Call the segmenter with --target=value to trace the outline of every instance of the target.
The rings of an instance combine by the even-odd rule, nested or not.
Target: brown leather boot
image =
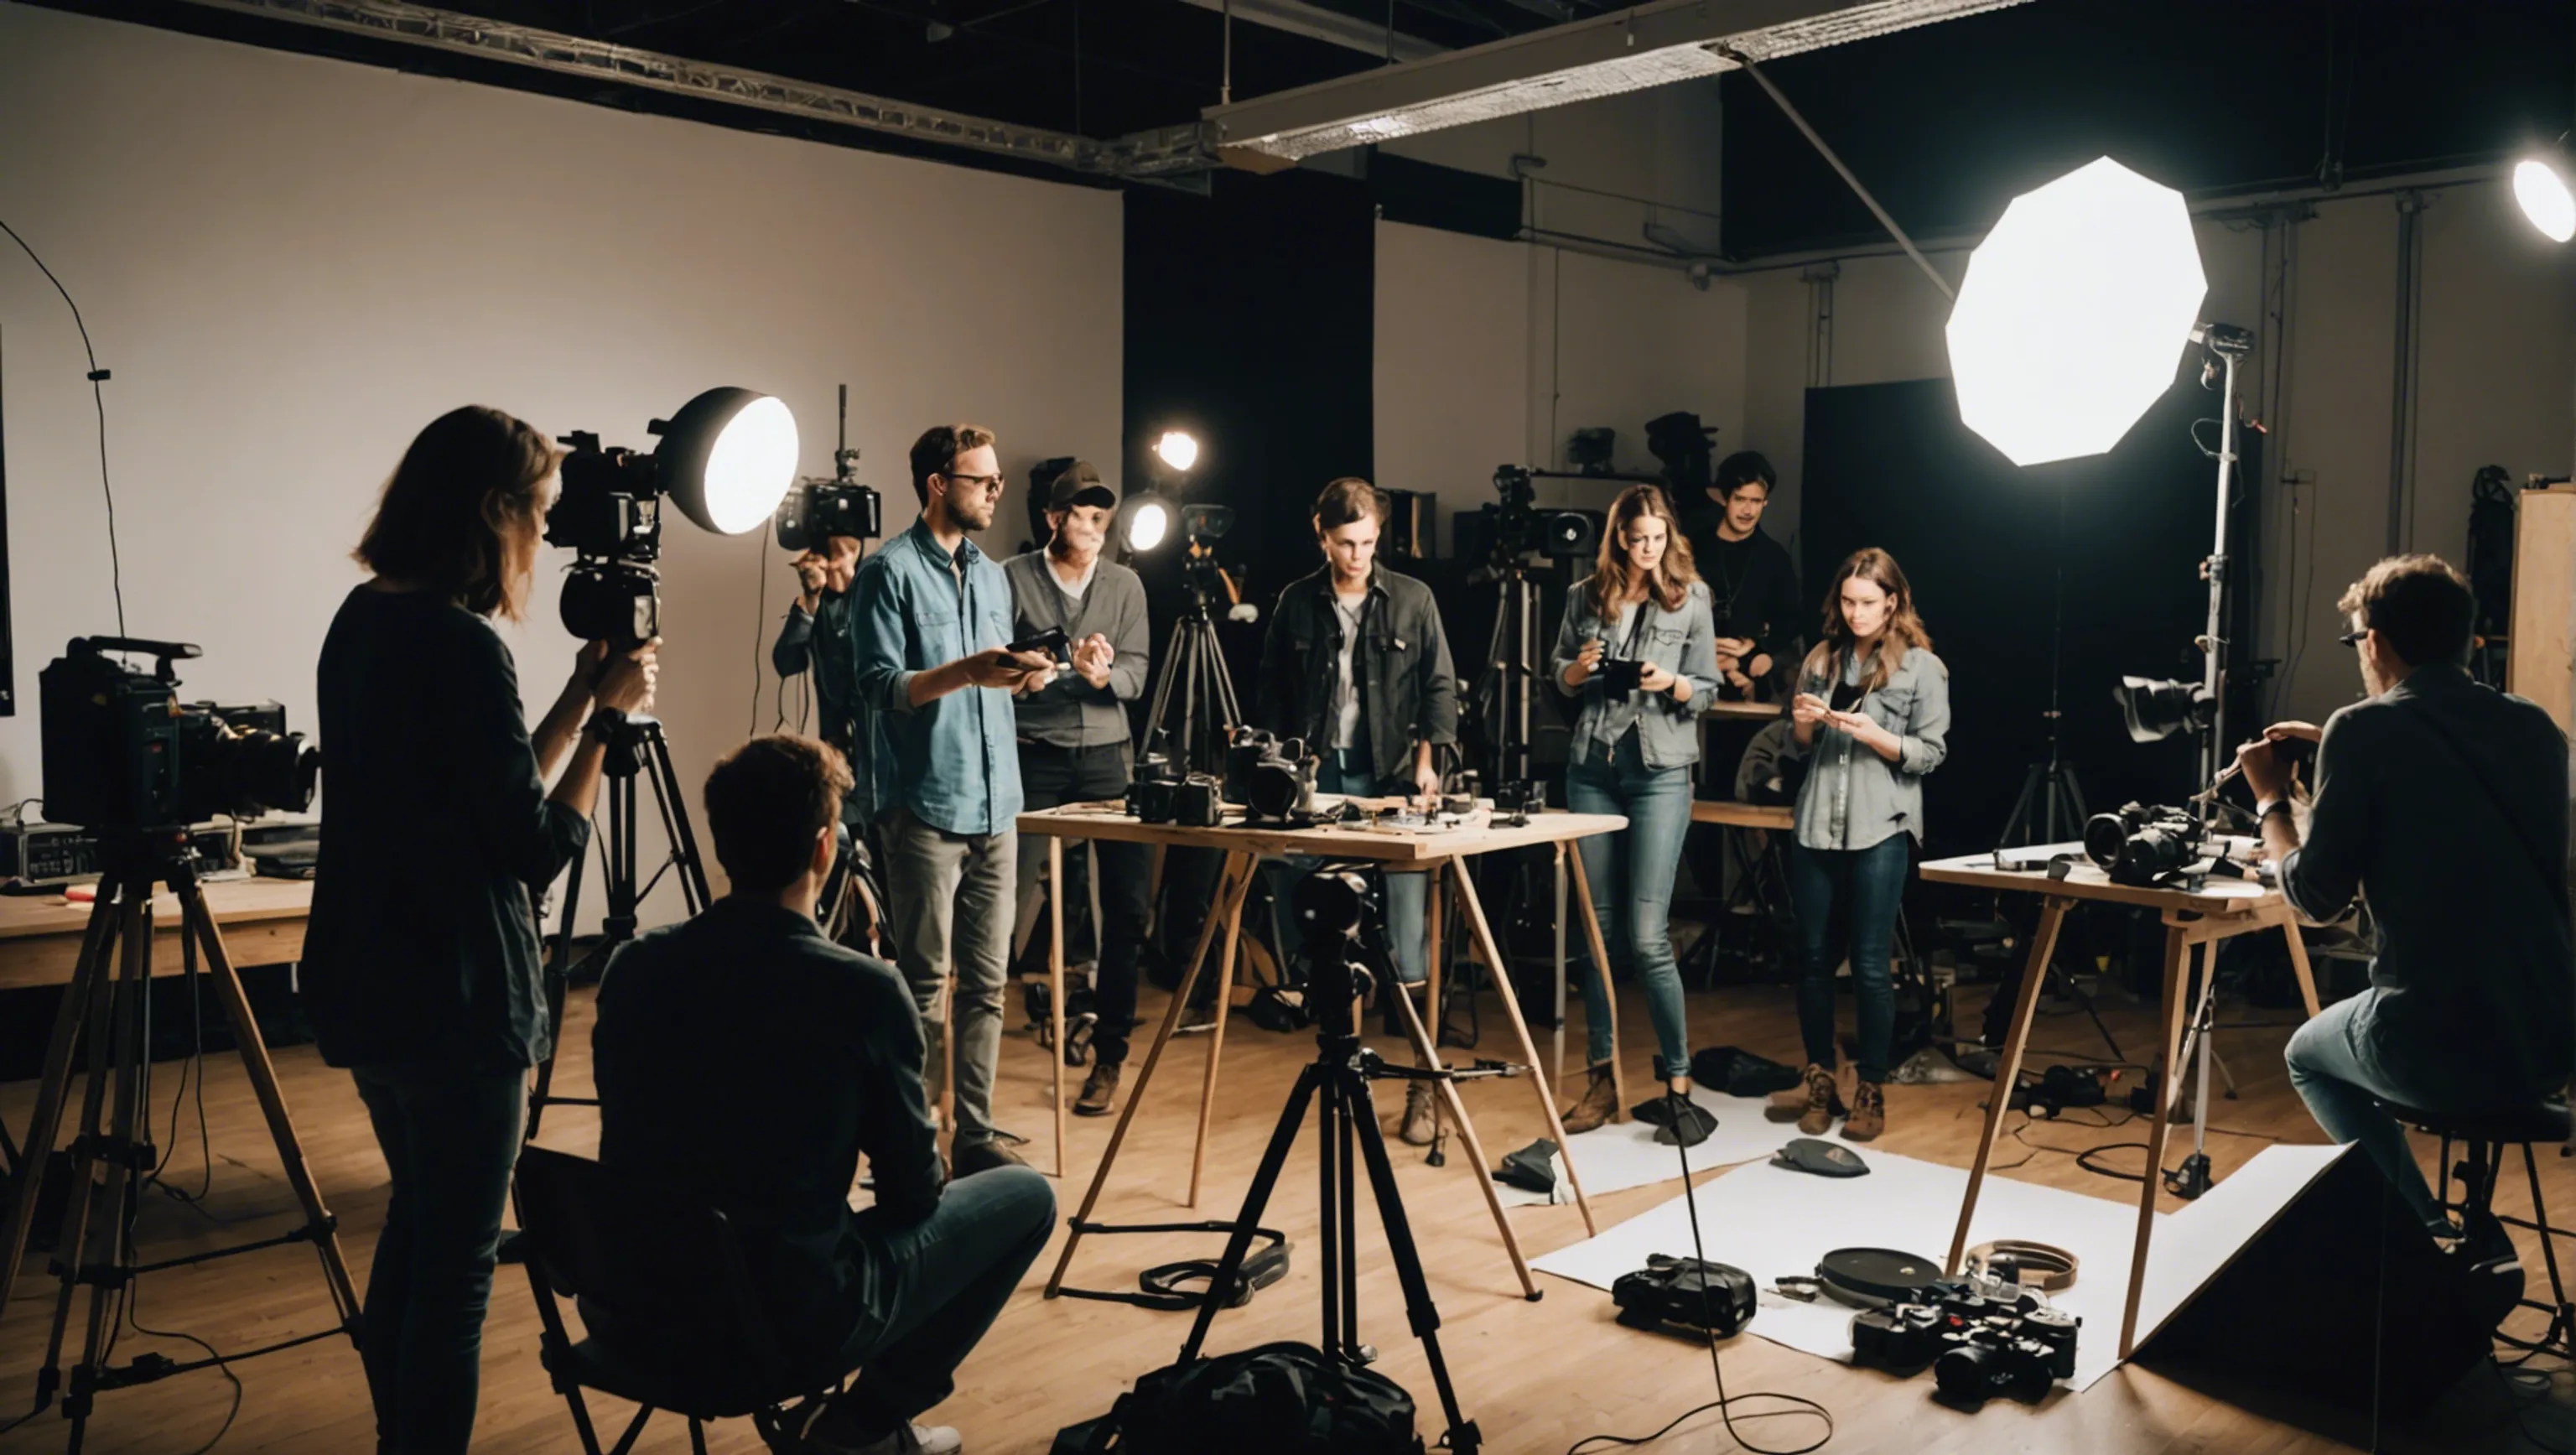
[[[1854,1100],[1842,1133],[1844,1139],[1857,1142],[1873,1141],[1885,1128],[1884,1092],[1881,1084],[1862,1080],[1857,1084]]]
[[[1774,1094],[1765,1112],[1767,1118],[1775,1122],[1795,1121],[1800,1133],[1811,1136],[1821,1135],[1846,1111],[1839,1094],[1835,1072],[1811,1062],[1804,1069],[1800,1086]]]
[[[1617,1110],[1617,1097],[1610,1064],[1606,1062],[1590,1067],[1588,1086],[1582,1098],[1563,1113],[1561,1120],[1564,1132],[1570,1136],[1594,1129],[1609,1122]]]

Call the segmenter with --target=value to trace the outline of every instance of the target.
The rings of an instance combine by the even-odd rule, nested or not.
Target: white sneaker
[[[880,1439],[861,1446],[849,1448],[848,1455],[962,1455],[962,1441],[958,1431],[948,1427],[927,1427],[914,1424],[894,1430]]]

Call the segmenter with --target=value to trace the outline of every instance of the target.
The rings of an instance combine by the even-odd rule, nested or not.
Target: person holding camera
[[[477,1414],[480,1338],[527,1100],[526,1071],[552,1053],[533,898],[586,848],[611,716],[650,707],[658,644],[621,652],[593,641],[532,734],[526,723],[513,657],[489,619],[522,620],[559,454],[535,428],[498,410],[469,405],[435,419],[407,448],[354,555],[373,575],[345,598],[327,634],[317,669],[318,721],[331,769],[299,988],[326,1064],[349,1069],[387,1165],[391,1191],[365,1294],[362,1354],[381,1447],[415,1455],[462,1455]]]
[[[1004,482],[990,431],[964,424],[928,429],[912,446],[909,463],[922,517],[861,566],[851,589],[857,690],[876,723],[872,801],[883,846],[893,944],[922,1016],[934,1025],[946,977],[955,975],[953,1166],[958,1175],[1021,1162],[1001,1141],[990,1115],[1007,979],[1017,848],[1015,821],[1023,806],[1012,695],[1050,680],[1057,664],[1050,654],[1010,651],[1012,602],[1005,574],[966,534],[990,528]]]
[[[1701,754],[1696,711],[1718,690],[1719,666],[1712,601],[1662,488],[1641,484],[1623,491],[1609,511],[1594,573],[1570,590],[1550,666],[1559,691],[1582,700],[1567,771],[1567,807],[1577,813],[1624,815],[1627,828],[1577,841],[1607,950],[1627,963],[1643,985],[1656,1040],[1655,1074],[1671,1095],[1686,1099],[1691,1086],[1689,1041],[1681,979],[1669,934],[1669,907],[1691,816],[1692,776]],[[1611,967],[1598,963],[1583,981],[1590,1076],[1584,1095],[1561,1119],[1569,1135],[1601,1126],[1616,1113]],[[1708,1129],[1677,1126],[1676,1133],[1695,1143]]]
[[[1838,912],[1845,926],[1857,1003],[1858,1066],[1843,1135],[1854,1142],[1875,1139],[1885,1126],[1884,1091],[1894,1022],[1893,935],[1913,846],[1923,833],[1922,779],[1944,761],[1950,717],[1947,674],[1918,615],[1905,575],[1886,551],[1866,547],[1841,562],[1825,600],[1822,637],[1801,666],[1792,710],[1793,736],[1810,765],[1799,794],[1787,865],[1804,954],[1796,998],[1806,1057],[1801,1086],[1775,1095],[1768,1115],[1820,1136],[1846,1111],[1836,1078],[1835,974],[1842,955],[1830,939]]]
[[[2337,1143],[2360,1142],[2417,1217],[2437,1232],[2509,1249],[2500,1227],[2450,1227],[2389,1104],[2446,1114],[2523,1112],[2555,1094],[2576,1067],[2576,949],[2571,949],[2568,888],[2568,740],[2543,708],[2473,681],[2465,671],[2475,604],[2466,578],[2439,557],[2412,554],[2380,560],[2339,599],[2367,697],[2335,712],[2323,726],[2281,722],[2237,753],[2284,896],[2307,919],[2330,922],[2366,896],[2378,934],[2368,990],[2326,1007],[2292,1034],[2285,1053],[2291,1080],[2321,1128]],[[2275,745],[2290,738],[2315,741],[2314,792],[2304,831],[2291,811],[2289,767]]]
[[[1130,729],[1125,705],[1144,691],[1150,642],[1145,592],[1135,570],[1101,558],[1117,501],[1091,464],[1076,460],[1053,481],[1045,508],[1050,542],[1003,564],[1013,600],[1013,640],[1027,640],[1059,630],[1072,645],[1071,670],[1043,678],[1017,700],[1018,757],[1026,806],[1033,810],[1121,797],[1132,776]],[[1092,1065],[1072,1110],[1095,1117],[1110,1112],[1135,1023],[1137,980],[1151,882],[1151,850],[1148,845],[1100,841],[1096,846],[1101,881]],[[1033,912],[1044,847],[1024,842],[1019,855],[1020,913]],[[1065,858],[1067,883],[1053,886],[1068,919],[1083,900],[1074,871],[1081,845]]]
[[[1257,702],[1261,722],[1280,736],[1299,738],[1320,758],[1316,787],[1322,792],[1369,796],[1392,794],[1435,803],[1443,787],[1434,749],[1456,743],[1458,708],[1455,677],[1436,600],[1425,583],[1378,568],[1374,555],[1390,506],[1384,494],[1363,478],[1345,477],[1330,482],[1316,500],[1312,520],[1325,566],[1285,587],[1272,614],[1260,667]],[[1386,874],[1389,954],[1402,987],[1422,987],[1428,980],[1425,875]],[[1411,1082],[1400,1127],[1402,1141],[1428,1146],[1436,1130],[1429,1082]]]
[[[863,542],[854,536],[828,536],[820,549],[805,550],[791,561],[800,586],[772,649],[772,665],[782,680],[810,670],[819,736],[864,776],[868,757],[864,751],[863,710],[857,696],[849,594],[861,559]],[[862,775],[844,807],[853,824],[866,824],[872,786]]]
[[[1712,597],[1714,616],[1725,632],[1717,641],[1721,676],[1728,690],[1739,699],[1769,698],[1787,654],[1799,638],[1800,607],[1796,568],[1784,546],[1758,528],[1774,488],[1775,470],[1763,454],[1750,450],[1733,453],[1718,462],[1703,502],[1683,502],[1683,534]]]
[[[956,1431],[911,1423],[954,1391],[954,1372],[990,1327],[1051,1233],[1055,1199],[1045,1178],[1025,1167],[995,1165],[951,1181],[944,1175],[923,1084],[924,1034],[911,989],[895,966],[828,940],[816,922],[817,897],[832,868],[840,797],[853,780],[836,751],[812,739],[780,735],[751,739],[720,760],[704,786],[706,822],[731,892],[690,921],[649,931],[619,949],[600,983],[593,1040],[602,1165],[621,1176],[679,1189],[716,1206],[739,1233],[747,1271],[785,1355],[806,1365],[818,1386],[859,1371],[800,1431],[801,1449],[819,1455],[903,1455],[960,1450]],[[873,1206],[854,1213],[846,1200],[863,1153],[874,1181]],[[591,1334],[614,1348],[616,1326],[594,1324]]]

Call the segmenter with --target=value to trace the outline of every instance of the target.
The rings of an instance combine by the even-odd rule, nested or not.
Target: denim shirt
[[[852,587],[852,630],[858,692],[875,723],[870,761],[878,813],[903,807],[929,827],[964,836],[1009,831],[1023,807],[1011,693],[999,688],[967,687],[915,707],[909,699],[912,677],[970,655],[1009,644],[1012,600],[1003,570],[968,540],[961,541],[953,563],[923,522],[904,532],[862,566]]]
[[[1551,663],[1550,679],[1561,694],[1580,697],[1583,705],[1574,732],[1573,759],[1582,762],[1597,744],[1605,756],[1632,725],[1637,729],[1644,764],[1657,769],[1688,767],[1700,757],[1699,710],[1716,697],[1718,688],[1712,596],[1704,582],[1692,582],[1681,610],[1669,613],[1650,597],[1636,606],[1633,637],[1620,631],[1615,620],[1604,623],[1592,608],[1587,578],[1569,591]],[[1590,639],[1601,639],[1605,658],[1624,657],[1650,662],[1693,683],[1690,702],[1675,701],[1669,694],[1624,693],[1613,699],[1598,671],[1579,688],[1567,688],[1564,674]]]
[[[1811,763],[1796,805],[1796,842],[1810,849],[1853,850],[1869,848],[1901,832],[1913,833],[1919,844],[1923,835],[1922,778],[1944,761],[1950,716],[1946,666],[1924,648],[1909,648],[1886,684],[1862,697],[1858,709],[1902,741],[1899,759],[1891,762],[1838,728],[1820,724],[1807,754]],[[1832,701],[1833,683],[1811,663],[1801,668],[1797,690]],[[1844,679],[1857,684],[1857,664],[1846,664]]]

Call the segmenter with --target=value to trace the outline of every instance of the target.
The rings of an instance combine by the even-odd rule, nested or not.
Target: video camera
[[[1918,1298],[1856,1313],[1852,1322],[1854,1361],[1909,1375],[1930,1364],[1943,1396],[1976,1403],[2003,1393],[2030,1403],[2042,1398],[2054,1381],[2073,1377],[2080,1320],[2027,1291],[1991,1298],[1968,1281],[1942,1280],[1927,1285]]]
[[[2187,809],[2163,806],[2148,807],[2133,801],[2112,812],[2093,815],[2085,825],[2083,841],[2088,856],[2107,872],[2113,883],[2140,887],[2152,885],[2165,876],[2179,873],[2205,854],[2206,829]]]
[[[1224,798],[1247,807],[1251,819],[1272,823],[1289,823],[1313,812],[1318,763],[1300,739],[1281,740],[1262,730],[1241,726],[1230,741],[1225,758]]]
[[[1149,751],[1139,765],[1124,795],[1127,812],[1143,823],[1172,823],[1186,827],[1216,827],[1222,822],[1223,798],[1220,780],[1206,774],[1176,775],[1164,753]]]
[[[117,637],[77,638],[39,674],[44,815],[48,821],[104,832],[184,826],[223,814],[244,819],[269,810],[301,811],[311,802],[319,773],[320,755],[285,727],[285,708],[274,702],[243,705],[180,704],[173,662],[201,656],[196,645]],[[151,654],[157,666],[148,674],[111,659],[110,653]]]
[[[1496,468],[1493,482],[1500,504],[1484,508],[1489,542],[1488,561],[1471,574],[1470,580],[1479,584],[1495,580],[1533,552],[1560,559],[1582,558],[1598,547],[1598,535],[1593,518],[1579,511],[1542,511],[1537,508],[1533,471],[1508,464]]]
[[[856,478],[860,450],[848,446],[846,428],[848,385],[839,386],[839,442],[834,453],[835,477],[801,477],[781,501],[773,517],[775,539],[780,548],[795,552],[822,551],[832,537],[848,537],[862,541],[877,539],[882,535],[882,498],[879,492]]]

